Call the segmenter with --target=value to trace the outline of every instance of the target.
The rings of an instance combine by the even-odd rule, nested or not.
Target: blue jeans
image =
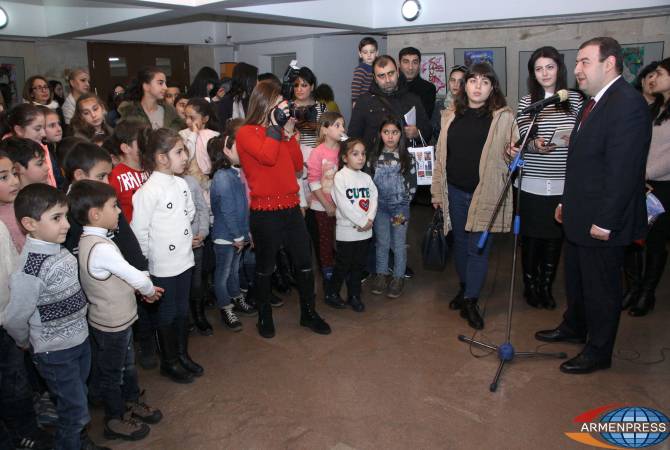
[[[32,389],[29,382],[25,364],[24,352],[17,348],[15,341],[8,335],[4,328],[0,327],[0,448],[14,448],[14,441],[20,436],[30,435],[36,431],[36,420],[32,397]]]
[[[46,382],[50,392],[56,399],[56,406],[58,418],[55,446],[55,450],[79,450],[81,445],[80,438],[81,431],[90,420],[87,402],[87,392],[86,381],[90,372],[91,360],[91,352],[90,343],[88,337],[83,343],[68,349],[51,352],[38,353],[33,356],[33,360],[40,374]]]
[[[376,263],[376,273],[383,274],[387,273],[389,266],[389,249],[393,251],[394,258],[393,277],[404,277],[406,268],[407,258],[406,239],[408,223],[407,221],[403,224],[391,223],[392,215],[380,208],[379,208],[376,215],[373,227],[375,239]]]
[[[176,276],[170,277],[151,277],[153,284],[166,290],[160,300],[156,302],[157,307],[154,313],[157,317],[157,326],[160,327],[170,326],[178,321],[187,320],[189,316],[189,296],[191,283],[192,267]]]
[[[97,385],[98,393],[104,402],[106,419],[121,418],[125,411],[125,402],[130,401],[137,401],[139,397],[138,377],[135,362],[132,327],[118,332],[108,332],[90,328],[90,333],[94,349],[95,359],[93,363],[97,368]]]
[[[480,250],[477,245],[482,233],[478,232],[469,232],[465,230],[469,210],[473,194],[461,190],[449,183],[448,188],[449,214],[451,219],[454,242],[454,258],[457,272],[461,283],[465,284],[464,298],[479,298],[481,290],[485,282],[488,268],[488,260],[492,243],[492,238],[490,234],[484,249]]]
[[[214,243],[214,248],[216,263],[214,278],[215,291],[217,300],[217,307],[223,308],[231,303],[231,298],[236,297],[240,295],[240,285],[239,270],[241,253],[232,245]]]

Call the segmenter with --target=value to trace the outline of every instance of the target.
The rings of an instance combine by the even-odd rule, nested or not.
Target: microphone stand
[[[513,361],[515,357],[546,357],[563,359],[567,358],[567,354],[563,352],[550,353],[542,352],[516,352],[511,342],[511,333],[515,286],[515,278],[521,219],[519,214],[521,202],[521,190],[523,178],[524,157],[526,144],[542,106],[530,112],[532,119],[527,132],[522,141],[519,151],[509,167],[509,173],[504,188],[500,194],[495,208],[489,222],[478,243],[478,248],[483,250],[496,218],[502,207],[508,191],[512,184],[515,172],[519,170],[516,209],[514,213],[514,223],[513,227],[514,237],[512,271],[509,293],[505,341],[500,345],[488,344],[463,335],[458,336],[459,341],[485,349],[495,351],[499,358],[500,362],[492,382],[489,387],[490,392],[496,392],[505,363]]]

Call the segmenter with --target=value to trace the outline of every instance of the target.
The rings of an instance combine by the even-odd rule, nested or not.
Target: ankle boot
[[[296,280],[300,298],[301,315],[300,318],[300,325],[306,327],[310,328],[314,333],[327,335],[331,333],[331,328],[318,314],[315,309],[314,278],[313,272],[310,268],[305,270],[298,270],[296,273]]]
[[[203,367],[193,361],[188,353],[188,340],[187,319],[176,319],[177,335],[177,355],[179,363],[189,372],[198,377],[203,375],[204,371]]]
[[[641,293],[642,285],[644,253],[644,248],[636,243],[633,243],[625,248],[624,269],[624,276],[626,291],[625,289],[622,305],[622,310],[626,310],[637,303]]]
[[[169,378],[178,383],[191,383],[193,380],[193,375],[180,364],[177,355],[177,329],[172,325],[159,327],[157,331],[158,340],[160,348],[160,374]]]
[[[652,311],[655,305],[655,290],[663,274],[667,258],[667,252],[658,253],[647,251],[644,274],[640,296],[635,304],[629,310],[628,314],[634,317],[639,317],[647,314]]]
[[[275,335],[275,329],[272,314],[272,307],[270,302],[271,288],[271,275],[266,275],[258,273],[256,274],[255,295],[256,307],[258,310],[258,317],[257,328],[260,336],[267,338],[273,338]]]
[[[449,306],[450,310],[461,310],[463,306],[463,301],[465,289],[465,283],[460,282],[462,283],[459,283],[459,290],[454,298],[450,301]]]
[[[479,330],[484,328],[484,322],[479,310],[478,305],[478,298],[464,298],[463,307],[460,312],[461,317],[467,320],[469,326],[475,329]]]
[[[543,239],[539,244],[543,249],[540,267],[540,274],[537,287],[537,294],[538,300],[541,306],[547,309],[552,310],[556,308],[556,303],[552,293],[552,286],[557,272],[562,246],[562,239]]]
[[[539,243],[539,239],[526,236],[523,236],[521,245],[522,253],[523,280],[524,284],[524,297],[529,305],[536,308],[541,308],[541,303],[538,295],[539,269],[539,254],[540,248]]]
[[[198,333],[204,336],[209,336],[213,334],[213,330],[212,327],[207,320],[205,313],[205,299],[201,296],[194,296],[190,298],[190,305],[191,313],[195,327]]]

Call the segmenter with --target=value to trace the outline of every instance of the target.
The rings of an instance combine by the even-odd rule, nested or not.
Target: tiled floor
[[[623,314],[616,349],[618,353],[611,369],[586,376],[569,376],[558,372],[559,360],[516,360],[506,367],[497,393],[489,393],[489,384],[498,365],[497,357],[471,348],[457,340],[457,335],[473,332],[447,305],[457,286],[452,264],[442,273],[421,271],[418,252],[421,236],[431,214],[427,207],[414,207],[409,258],[418,275],[407,283],[405,295],[396,300],[365,294],[366,313],[326,308],[319,297],[319,310],[334,328],[331,336],[318,336],[298,326],[297,295],[288,296],[284,307],[274,310],[277,336],[269,341],[257,336],[254,319],[243,319],[245,330],[236,334],[223,329],[214,310],[207,312],[216,329],[213,337],[192,337],[190,354],[207,369],[204,376],[191,385],[176,385],[159,376],[157,371],[140,371],[140,382],[147,390],[151,404],[161,408],[165,416],[145,440],[135,443],[105,442],[101,437],[101,412],[94,412],[93,436],[101,443],[120,449],[326,449],[330,450],[375,449],[549,449],[588,448],[568,439],[563,433],[578,430],[572,419],[584,411],[616,402],[655,408],[670,414],[670,350],[664,363],[645,364],[661,358],[661,347],[670,347],[670,337],[667,275],[659,288],[657,309],[650,316],[636,319]],[[504,338],[511,262],[511,236],[496,236],[483,300],[486,304],[486,328],[476,337],[497,344]],[[530,309],[519,297],[515,304],[512,340],[518,351],[535,350],[540,343],[533,338],[534,331],[559,324],[565,299],[561,274],[554,289],[560,307],[554,311]],[[544,346],[543,350],[577,353],[579,346],[560,344]],[[670,449],[668,441],[656,448]]]

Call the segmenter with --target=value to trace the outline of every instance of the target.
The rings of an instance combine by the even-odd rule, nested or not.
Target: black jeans
[[[204,257],[204,247],[193,248],[194,260],[195,264],[193,268],[191,277],[190,298],[194,301],[202,301],[203,293],[203,279]]]
[[[302,301],[313,300],[314,294],[310,239],[300,208],[296,207],[288,209],[265,211],[252,210],[250,216],[250,227],[254,242],[256,254],[256,284],[259,303],[269,302],[271,291],[271,280],[270,276],[274,271],[277,252],[282,245],[289,254],[296,270],[299,294]]]
[[[360,296],[361,292],[361,284],[362,274],[366,266],[368,250],[370,239],[356,241],[336,241],[336,249],[335,268],[330,282],[327,287],[329,295],[338,294],[343,281],[346,280],[348,297]]]
[[[176,276],[170,277],[151,277],[154,284],[166,290],[160,300],[156,302],[158,306],[155,311],[158,327],[170,326],[178,320],[187,320],[189,316],[189,296],[191,281],[192,267]]]
[[[32,389],[29,382],[24,359],[24,352],[17,348],[15,341],[8,335],[4,328],[0,327],[0,448],[14,448],[14,440],[20,436],[29,435],[36,431],[36,421],[32,398]]]
[[[135,360],[131,327],[119,332],[106,332],[90,327],[90,334],[94,350],[94,359],[93,363],[96,367],[98,393],[104,402],[106,419],[121,418],[125,411],[125,401],[137,401],[140,395],[137,371],[134,360]]]

